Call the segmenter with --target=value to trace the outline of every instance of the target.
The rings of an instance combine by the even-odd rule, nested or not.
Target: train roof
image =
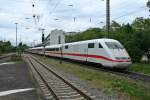
[[[55,48],[59,48],[63,45],[62,44],[58,44],[56,45],[47,46],[44,48],[51,48],[51,47]]]
[[[59,48],[63,45],[73,45],[77,44],[88,43],[92,42],[96,43],[107,42],[119,42],[117,40],[113,39],[101,38],[103,39],[98,39],[88,40],[75,42],[62,44],[59,44],[47,46],[44,48]],[[30,48],[33,49],[42,49],[44,47],[42,46],[43,47]]]
[[[69,45],[78,44],[81,43],[79,44],[84,43],[88,43],[92,42],[96,43],[105,42],[117,42],[117,40],[111,39],[101,38],[103,39],[98,39],[88,40],[75,42],[70,43],[66,43],[63,45]]]
[[[34,48],[29,48],[32,49],[42,49],[44,47],[36,47]]]

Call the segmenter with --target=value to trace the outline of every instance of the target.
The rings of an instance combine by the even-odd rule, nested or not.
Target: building
[[[68,36],[71,35],[75,35],[80,33],[78,32],[66,32],[67,37]]]
[[[56,30],[51,31],[51,32],[45,39],[44,43],[46,46],[58,44],[62,44],[65,43],[65,32],[64,31],[55,29]]]

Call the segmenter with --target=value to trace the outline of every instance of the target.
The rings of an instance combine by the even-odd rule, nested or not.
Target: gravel
[[[96,88],[87,82],[87,81],[79,79],[79,78],[72,74],[68,72],[64,69],[61,69],[60,71],[60,69],[53,66],[49,65],[56,73],[60,73],[58,74],[64,77],[64,78],[71,81],[75,86],[84,91],[86,91],[94,96],[95,96],[97,97],[93,99],[98,100],[127,100],[127,98],[123,99],[125,98],[119,96],[115,93],[114,93],[110,96],[106,95],[102,90]],[[64,61],[63,63],[65,63]]]

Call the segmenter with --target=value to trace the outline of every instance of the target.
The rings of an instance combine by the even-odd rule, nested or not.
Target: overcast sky
[[[37,29],[41,28],[45,28],[46,29],[45,34],[48,35],[51,30],[56,29],[61,29],[68,32],[71,31],[82,31],[87,29],[91,27],[101,27],[105,25],[105,10],[106,0],[53,0],[0,0],[0,40],[10,40],[14,45],[15,43],[15,22],[19,23],[18,26],[18,41],[22,41],[25,43],[31,44],[35,39],[36,44],[37,43],[41,41],[41,32]],[[120,23],[125,23],[130,22],[130,23],[137,17],[145,17],[145,18],[149,17],[149,13],[147,8],[146,5],[147,0],[110,0],[111,2],[111,20],[114,20]],[[39,17],[35,19],[32,18],[33,14],[37,15]],[[34,8],[31,4],[35,4]],[[75,17],[75,22],[74,20]]]

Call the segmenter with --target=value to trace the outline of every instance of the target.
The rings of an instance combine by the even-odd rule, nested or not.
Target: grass
[[[131,71],[142,73],[150,75],[150,63],[146,64],[136,63],[132,65],[129,69]]]
[[[61,70],[65,70],[65,71],[74,75],[78,77],[83,80],[85,80],[92,85],[101,90],[108,95],[112,95],[114,92],[118,94],[119,94],[120,97],[127,97],[131,100],[150,100],[150,88],[145,88],[143,85],[144,83],[140,81],[135,81],[131,79],[120,76],[106,72],[96,70],[87,68],[83,65],[75,64],[63,61],[63,63],[60,63],[59,60],[51,59],[49,58],[48,60],[47,57],[44,61],[42,57],[39,57],[41,60],[58,68]]]

